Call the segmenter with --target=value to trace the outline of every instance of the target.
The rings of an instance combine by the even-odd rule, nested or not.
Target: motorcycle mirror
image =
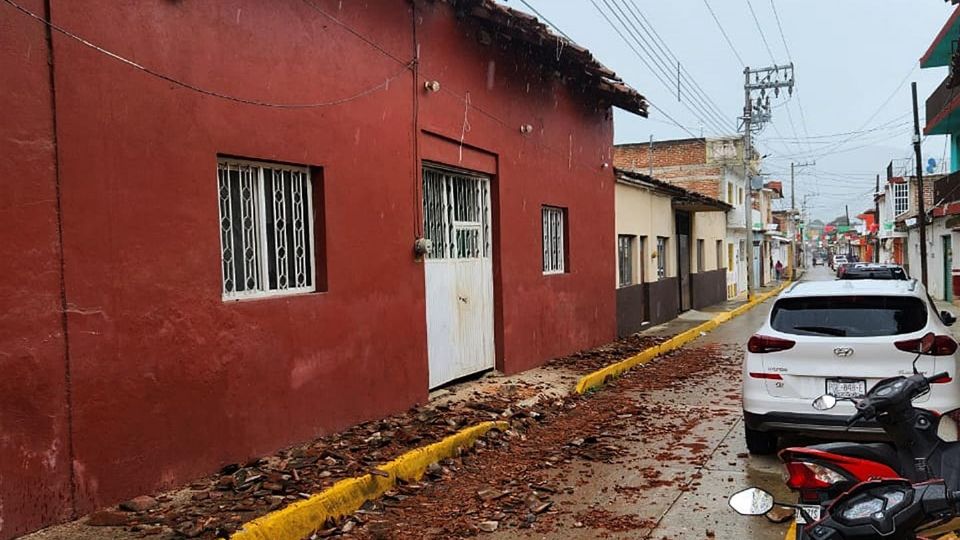
[[[816,410],[823,411],[831,409],[835,407],[837,403],[837,397],[827,394],[826,394],[819,397],[814,400],[812,405]]]
[[[736,512],[742,515],[759,516],[767,513],[774,508],[774,499],[773,495],[759,488],[754,488],[745,489],[730,496],[728,503]]]

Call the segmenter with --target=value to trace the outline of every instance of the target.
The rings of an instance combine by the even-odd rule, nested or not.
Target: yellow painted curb
[[[796,521],[792,521],[787,531],[784,540],[796,540]]]
[[[776,295],[790,285],[791,281],[786,281],[776,288],[756,296],[749,302],[730,311],[724,312],[697,326],[681,333],[656,346],[644,350],[634,356],[600,369],[580,378],[575,388],[576,393],[581,394],[601,386],[610,380],[619,376],[638,365],[644,364],[661,355],[679,348],[698,337],[703,333],[710,332],[722,324],[746,312]]]
[[[241,530],[231,535],[231,540],[302,540],[324,525],[328,518],[335,518],[352,513],[361,507],[364,502],[375,499],[396,485],[397,480],[416,481],[421,478],[429,465],[455,455],[460,448],[470,446],[479,438],[493,429],[504,431],[510,427],[507,421],[481,423],[462,430],[433,444],[412,450],[377,469],[388,476],[368,475],[342,480],[322,492],[256,519],[245,524]]]

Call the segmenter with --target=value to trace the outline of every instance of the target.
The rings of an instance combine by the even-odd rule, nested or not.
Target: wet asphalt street
[[[639,437],[632,439],[624,454],[631,456],[627,462],[610,464],[594,462],[575,464],[575,469],[557,475],[576,474],[585,480],[574,493],[564,498],[561,504],[575,516],[598,510],[616,515],[636,515],[653,526],[647,528],[619,531],[601,531],[604,538],[684,539],[695,538],[782,540],[789,524],[775,524],[762,517],[747,518],[737,515],[727,505],[727,496],[745,487],[759,486],[773,493],[780,500],[793,502],[796,498],[784,485],[781,464],[775,456],[755,457],[748,455],[744,439],[740,398],[741,375],[739,365],[744,344],[769,314],[771,300],[688,345],[691,350],[720,345],[730,357],[730,366],[693,384],[685,384],[634,397],[664,413],[658,418],[645,418],[642,422],[653,423],[674,421],[678,418],[693,418],[694,424],[679,444],[662,438]],[[597,538],[598,529],[574,525],[545,534],[534,534],[534,538]],[[818,267],[806,273],[805,280],[834,279],[828,268]],[[658,478],[674,480],[652,487],[644,471],[659,470]],[[492,536],[503,538],[530,538],[527,532],[506,531]],[[681,459],[686,449],[698,459]],[[665,450],[669,452],[670,459],[658,459]],[[789,444],[803,444],[808,441],[790,440]],[[628,490],[632,484],[639,489]]]

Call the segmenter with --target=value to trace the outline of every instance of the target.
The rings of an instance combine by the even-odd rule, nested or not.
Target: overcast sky
[[[793,98],[774,100],[773,120],[760,135],[757,146],[766,157],[763,170],[773,179],[785,179],[785,207],[789,207],[789,162],[816,161],[816,166],[804,168],[797,176],[796,193],[798,207],[805,196],[810,218],[831,219],[843,213],[849,203],[851,218],[871,206],[876,173],[884,174],[889,160],[912,157],[910,81],[917,81],[922,126],[924,101],[946,76],[946,68],[920,70],[918,61],[955,8],[942,0],[773,0],[784,32],[782,39],[771,0],[583,0],[525,0],[531,6],[578,43],[589,48],[595,56],[686,129],[678,127],[654,108],[648,120],[617,110],[616,142],[647,141],[651,135],[657,140],[719,134],[721,122],[731,134],[743,109],[743,62],[752,67],[795,62],[797,90]],[[601,12],[619,26],[618,15],[630,29],[621,31],[642,56],[651,49],[673,66],[662,83],[604,18]],[[923,160],[949,161],[945,136],[930,136],[923,145]],[[689,98],[697,92],[688,79],[695,81],[717,110],[711,115],[698,109],[711,107]],[[679,103],[676,92],[676,66],[672,56],[680,61],[684,72]],[[734,47],[727,43],[706,4],[712,8]],[[661,51],[644,28],[652,28],[666,47]],[[521,0],[502,0],[510,6],[530,12]],[[750,10],[751,5],[772,53],[773,61]],[[871,130],[846,136],[834,134]]]

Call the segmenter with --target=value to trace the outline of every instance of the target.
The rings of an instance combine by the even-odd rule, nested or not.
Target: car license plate
[[[806,524],[807,522],[803,516],[800,510],[804,510],[813,520],[815,522],[820,520],[821,511],[821,507],[817,505],[799,505],[796,514],[796,524]]]
[[[838,398],[860,398],[864,396],[866,392],[866,384],[864,380],[834,379],[828,379],[826,382],[826,393]]]

